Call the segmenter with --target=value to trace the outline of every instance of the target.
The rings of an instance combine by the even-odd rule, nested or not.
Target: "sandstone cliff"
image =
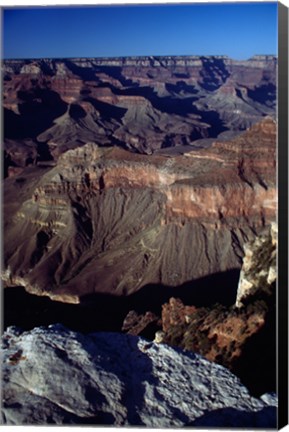
[[[150,283],[174,286],[212,274],[240,267],[243,251],[241,246],[261,228],[275,218],[276,202],[275,178],[276,126],[273,120],[267,118],[233,141],[213,144],[212,148],[193,151],[186,155],[174,157],[138,155],[116,148],[102,148],[93,143],[68,151],[60,157],[55,168],[32,168],[18,178],[7,179],[5,183],[5,234],[4,238],[5,268],[4,278],[9,285],[24,285],[29,291],[65,301],[78,302],[80,297],[86,294],[97,292],[125,295],[130,294]]]
[[[233,136],[261,120],[266,114],[275,117],[276,101],[276,58],[271,56],[259,57],[240,62],[221,56],[181,56],[177,57],[144,57],[105,59],[50,59],[28,60],[4,60],[3,65],[4,146],[8,156],[5,167],[9,176],[15,173],[14,166],[22,167],[49,160],[55,160],[65,151],[82,145],[89,141],[94,141],[101,145],[115,145],[138,152],[149,154],[156,151],[192,146],[198,139],[198,146],[206,146],[206,139]],[[20,141],[29,143],[33,156],[28,155],[24,147],[22,157],[14,152],[14,143]]]

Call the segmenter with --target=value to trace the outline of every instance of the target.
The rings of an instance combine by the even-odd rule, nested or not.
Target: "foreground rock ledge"
[[[9,327],[3,336],[3,392],[2,423],[13,425],[29,424],[33,425],[58,424],[109,424],[117,426],[138,425],[150,427],[174,427],[207,425],[214,426],[257,427],[276,427],[276,396],[267,394],[258,399],[250,396],[247,390],[234,375],[225,368],[211,362],[196,354],[181,351],[165,345],[152,343],[135,336],[113,333],[98,333],[86,335],[70,331],[61,325],[52,325],[47,328],[36,328],[26,333],[14,327]]]

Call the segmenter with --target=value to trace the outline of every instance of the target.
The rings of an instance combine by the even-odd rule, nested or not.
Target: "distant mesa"
[[[49,157],[55,159],[66,150],[93,140],[99,145],[117,145],[135,152],[149,154],[159,151],[163,152],[185,151],[197,141],[199,147],[207,146],[212,138],[221,140],[238,134],[268,115],[274,118],[276,106],[276,56],[255,56],[246,61],[234,61],[225,56],[184,56],[63,59],[7,60],[3,61],[3,91],[5,148],[10,157],[7,169],[15,163],[19,166],[27,166],[25,154],[22,159],[11,151],[9,143],[18,139],[32,141],[32,146],[39,154],[38,159],[45,160]],[[55,151],[55,141],[58,147]]]
[[[240,268],[244,243],[275,218],[276,204],[275,166],[276,162],[276,58],[272,56],[258,56],[246,61],[235,61],[223,56],[169,56],[164,57],[10,60],[3,61],[4,82],[3,87],[5,172],[5,257],[6,283],[24,285],[29,291],[67,302],[79,302],[82,295],[102,292],[119,296],[131,294],[152,283],[168,286],[177,286],[205,276]]]

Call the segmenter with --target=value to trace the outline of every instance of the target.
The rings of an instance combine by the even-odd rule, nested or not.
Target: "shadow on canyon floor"
[[[4,328],[11,325],[21,326],[25,329],[30,329],[36,326],[47,325],[59,322],[75,330],[84,332],[103,331],[120,331],[124,318],[130,310],[134,310],[140,314],[150,310],[160,316],[162,304],[168,301],[170,297],[178,297],[186,304],[192,304],[196,306],[211,306],[218,302],[225,305],[230,305],[234,303],[236,296],[237,285],[240,271],[236,269],[226,272],[218,273],[185,283],[177,287],[171,287],[158,284],[150,284],[144,287],[134,294],[124,297],[102,294],[90,294],[82,297],[79,305],[61,303],[53,301],[48,298],[29,294],[21,287],[13,287],[5,288],[3,298],[4,314]]]
[[[233,371],[241,380],[244,385],[249,389],[254,396],[259,396],[267,392],[272,392],[276,393],[277,389],[276,386],[277,366],[276,359],[277,350],[276,325],[276,304],[273,303],[275,298],[273,295],[270,300],[266,301],[269,307],[264,326],[258,332],[254,334],[248,339],[243,348],[242,355],[238,358],[234,364]]]
[[[219,273],[186,283],[177,287],[171,287],[155,284],[147,285],[137,292],[127,297],[118,297],[110,295],[96,294],[87,295],[82,298],[80,304],[66,304],[53,301],[46,297],[41,297],[29,294],[21,287],[13,287],[5,288],[2,302],[4,315],[3,324],[4,329],[8,326],[15,325],[27,330],[37,326],[47,326],[54,323],[61,323],[71,329],[85,333],[89,332],[106,331],[120,332],[125,317],[130,310],[134,310],[141,314],[151,310],[160,317],[162,304],[166,303],[172,296],[179,298],[187,305],[192,304],[196,306],[213,306],[216,302],[229,306],[235,302],[239,274],[239,270],[232,270],[224,273]],[[248,388],[251,393],[257,396],[269,391],[275,391],[276,379],[276,359],[275,308],[268,318],[266,324],[262,330],[251,338],[244,349],[244,353],[232,370]],[[154,322],[141,334],[148,339],[153,339],[155,332],[158,328]]]

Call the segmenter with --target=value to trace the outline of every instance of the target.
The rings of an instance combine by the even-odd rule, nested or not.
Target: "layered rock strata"
[[[5,268],[4,278],[8,284],[24,285],[29,291],[65,301],[78,302],[81,296],[95,292],[112,293],[118,295],[130,294],[150,283],[177,286],[194,279],[240,267],[243,243],[261,228],[275,218],[276,204],[275,173],[276,129],[274,120],[267,118],[234,141],[215,144],[210,148],[175,157],[137,155],[117,148],[102,148],[93,143],[68,151],[60,157],[56,167],[43,169],[43,174],[37,178],[33,169],[18,179],[7,179],[5,187],[5,234],[4,238]]]
[[[101,59],[50,59],[28,60],[4,60],[3,65],[4,146],[8,156],[5,167],[13,176],[14,166],[21,167],[45,161],[55,160],[65,151],[82,145],[89,141],[95,141],[102,145],[117,145],[136,152],[150,154],[157,151],[194,146],[197,139],[197,146],[206,146],[210,138],[228,138],[246,129],[262,119],[266,114],[275,117],[276,101],[276,58],[272,56],[255,57],[246,61],[235,61],[223,56],[185,56],[181,57],[157,57]],[[32,143],[27,158],[27,148],[22,145],[22,156],[16,155],[13,146],[19,141]]]

